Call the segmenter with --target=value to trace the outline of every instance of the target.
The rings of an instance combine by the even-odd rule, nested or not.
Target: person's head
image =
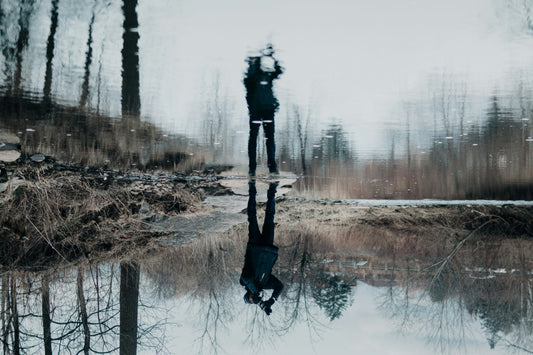
[[[252,304],[253,303],[252,294],[250,291],[248,291],[244,294],[243,298],[245,303],[250,304]]]
[[[261,301],[261,297],[258,295],[254,296],[251,291],[250,292],[247,288],[247,292],[244,294],[243,298],[245,303],[248,304],[257,304]]]
[[[270,43],[268,43],[265,48],[261,51],[264,56],[271,56],[273,55],[275,51],[274,52],[273,45]]]

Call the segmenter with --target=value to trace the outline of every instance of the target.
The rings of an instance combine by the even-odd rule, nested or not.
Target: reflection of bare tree
[[[291,271],[288,275],[284,275],[288,285],[285,297],[286,311],[287,317],[283,331],[286,332],[293,328],[295,324],[303,319],[307,321],[308,327],[310,334],[316,334],[321,325],[311,308],[312,304],[312,293],[310,287],[310,266],[309,259],[311,255],[309,252],[309,240],[303,235],[299,235],[290,251],[286,269]]]
[[[97,1],[95,0],[93,7],[92,12],[91,18],[89,24],[88,33],[87,48],[85,60],[84,70],[84,74],[82,86],[82,91],[80,99],[80,107],[85,107],[88,98],[89,92],[89,88],[90,68],[92,63],[93,43],[93,27],[95,20],[96,11],[96,7]]]
[[[22,55],[28,44],[30,19],[33,12],[34,0],[25,0],[21,1],[5,1],[0,9],[0,48],[2,48],[2,53],[4,57],[3,63],[4,65],[3,72],[6,77],[4,84],[9,94],[19,95],[21,89]],[[18,27],[18,33],[12,30]],[[15,32],[17,36],[13,38]]]
[[[226,327],[226,323],[233,317],[231,310],[232,308],[228,293],[223,291],[223,289],[210,286],[211,289],[205,294],[199,298],[204,308],[199,315],[199,319],[203,324],[203,329],[197,341],[200,343],[200,352],[203,352],[205,344],[207,344],[208,352],[212,352],[216,353],[222,349],[219,342],[219,330]]]
[[[504,8],[496,10],[499,17],[503,19],[507,18],[510,22],[506,24],[512,28],[518,27],[518,30],[528,34],[533,34],[533,21],[532,17],[533,3],[531,0],[507,0],[502,4]],[[497,11],[502,9],[503,11]]]
[[[74,270],[62,275],[62,281],[55,280],[52,284],[49,280],[50,276],[43,276],[41,286],[42,302],[43,334],[50,333],[50,340],[45,339],[45,352],[49,348],[52,354],[63,349],[87,354],[92,352],[111,353],[117,350],[118,326],[118,305],[117,296],[107,300],[105,308],[99,307],[107,294],[111,298],[113,280],[112,273],[110,278],[106,280],[105,284],[101,284],[99,275],[102,271],[100,267],[89,267],[89,274],[97,278],[92,286],[86,278],[88,271],[84,265],[80,265]],[[73,285],[68,287],[73,291],[65,293],[61,292],[61,296],[57,299],[57,291],[66,285]],[[97,297],[87,297],[87,290],[91,295],[95,293]]]
[[[44,95],[44,102],[48,105],[51,101],[52,77],[53,60],[54,56],[55,38],[55,34],[57,30],[58,24],[58,10],[59,0],[52,0],[51,19],[50,30],[47,42],[46,57],[46,68],[43,93]]]
[[[137,322],[138,310],[139,286],[140,266],[135,263],[128,263],[124,262],[120,264],[121,275],[120,290],[120,354],[136,354],[137,348],[137,330],[138,326]]]
[[[320,319],[320,310],[315,301],[320,298],[320,292],[329,288],[323,283],[327,278],[321,268],[320,264],[315,262],[309,249],[309,239],[304,236],[290,236],[294,243],[284,248],[279,260],[277,270],[287,282],[286,287],[272,314],[268,316],[257,306],[245,305],[242,300],[243,289],[237,284],[238,274],[242,266],[242,251],[246,246],[247,230],[236,235],[213,238],[203,238],[191,244],[168,252],[148,264],[146,271],[159,295],[163,297],[188,296],[198,305],[198,313],[194,316],[200,323],[199,347],[202,352],[218,352],[222,350],[220,342],[220,332],[240,314],[245,318],[244,327],[246,334],[245,342],[254,348],[260,348],[291,331],[297,324],[305,324],[308,328],[311,340],[316,339],[325,326]],[[347,295],[348,287],[340,286],[341,291],[328,300],[325,294],[321,300],[325,313],[328,307],[337,319],[352,300]],[[331,290],[343,283],[338,279]],[[238,299],[234,299],[235,293],[239,294]],[[236,302],[243,305],[235,307]]]
[[[138,118],[140,114],[140,104],[139,64],[138,43],[139,38],[137,12],[136,13],[137,0],[123,0],[123,12],[124,16],[123,29],[122,68],[122,109],[123,115],[131,115]]]
[[[4,274],[2,277],[2,301],[1,313],[2,323],[2,338],[4,353],[19,354],[24,351],[21,338],[22,334],[21,327],[21,320],[25,317],[19,314],[19,302],[20,296],[18,292],[18,286],[16,278],[9,274]]]
[[[41,300],[42,320],[43,334],[44,350],[46,355],[52,355],[52,340],[51,331],[50,300],[49,277],[47,274],[44,274],[41,279]]]
[[[304,114],[302,109],[295,104],[293,107],[293,115],[299,154],[301,167],[303,176],[306,176],[308,172],[307,161],[307,153],[309,149],[309,140],[310,130],[311,114],[309,110],[307,112],[304,119]]]
[[[84,354],[88,354],[90,349],[90,339],[91,335],[88,322],[87,306],[83,288],[84,275],[84,271],[82,267],[78,267],[77,276],[77,283],[76,287],[77,293],[77,299],[79,306],[79,311],[81,320],[81,324],[83,328],[83,337],[84,341],[82,350]]]
[[[22,55],[25,48],[27,47],[29,38],[29,27],[30,23],[29,19],[33,11],[34,0],[28,0],[20,2],[20,15],[18,23],[19,27],[19,33],[17,41],[16,60],[16,64],[14,76],[13,81],[13,85],[15,94],[19,95],[21,92],[22,66]]]
[[[213,152],[213,161],[224,159],[231,158],[230,154],[232,150],[232,141],[230,135],[230,120],[233,110],[232,103],[225,90],[222,84],[220,71],[216,70],[212,74],[211,82],[208,82],[205,96],[205,101],[201,103],[203,107],[201,134],[204,145]]]
[[[196,341],[200,352],[216,353],[222,350],[219,333],[235,315],[239,311],[235,306],[235,302],[232,291],[235,285],[233,270],[239,262],[235,253],[241,241],[234,239],[221,243],[217,237],[206,237],[184,247],[167,250],[145,264],[144,271],[148,278],[150,287],[159,298],[186,297],[199,306],[196,314],[193,315],[187,320],[198,325],[199,329],[199,335]]]
[[[479,320],[486,333],[487,341],[492,349],[498,343],[521,351],[532,352],[529,345],[533,331],[530,320],[531,309],[531,294],[527,291],[532,285],[525,266],[510,260],[506,264],[502,264],[502,253],[504,249],[499,244],[492,244],[484,248],[480,248],[480,242],[471,242],[475,233],[493,221],[489,219],[485,224],[457,242],[448,255],[433,265],[432,272],[412,273],[405,278],[401,287],[389,287],[383,298],[383,310],[400,321],[404,330],[415,329],[428,337],[429,341],[437,347],[442,354],[463,346],[472,322],[472,318]],[[497,270],[509,270],[503,274],[495,274],[492,270],[501,266],[505,267]]]
[[[122,270],[126,273],[121,283],[122,290],[115,286],[119,275],[115,272],[117,265],[89,266],[81,265],[74,270],[58,271],[53,274],[7,273],[2,276],[1,303],[2,338],[4,353],[95,353],[118,353],[120,344],[126,354],[134,354],[138,345],[149,350],[158,351],[164,347],[161,336],[164,319],[151,301],[144,303],[134,300],[139,291],[138,266],[127,267]],[[145,321],[137,324],[137,313],[142,313]],[[123,311],[126,320],[121,323],[120,311]],[[34,287],[35,279],[40,280],[40,285]]]
[[[190,255],[191,250],[182,250],[172,256],[175,261],[172,265],[177,266],[179,275],[172,275],[175,277],[193,275],[194,280],[173,280],[181,284],[188,284],[191,297],[202,305],[197,318],[202,326],[202,330],[197,340],[199,344],[200,351],[215,352],[222,350],[219,340],[219,330],[226,327],[227,323],[234,317],[236,311],[230,290],[234,284],[231,270],[236,261],[231,254],[227,253],[228,249],[233,249],[235,245],[219,245],[215,240],[204,240],[199,242],[199,248],[192,248],[193,253]],[[175,290],[180,293],[185,290]]]

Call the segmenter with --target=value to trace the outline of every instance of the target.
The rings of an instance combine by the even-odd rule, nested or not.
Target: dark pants
[[[250,111],[250,132],[248,145],[249,167],[250,172],[255,172],[257,164],[257,139],[261,123],[263,127],[266,140],[267,158],[267,164],[270,172],[273,172],[277,170],[277,166],[275,160],[275,147],[274,134],[275,130],[274,121],[274,109],[270,110],[266,110]]]
[[[248,242],[264,245],[274,245],[274,232],[275,198],[276,188],[277,184],[270,184],[267,194],[267,200],[264,223],[262,232],[261,233],[257,222],[256,207],[256,194],[255,183],[250,183],[249,196],[247,211],[249,227],[249,238]]]

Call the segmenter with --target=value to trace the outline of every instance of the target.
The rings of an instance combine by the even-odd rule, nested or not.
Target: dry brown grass
[[[81,257],[98,258],[103,255],[119,257],[124,254],[137,252],[136,248],[148,245],[153,237],[162,234],[153,232],[143,221],[139,213],[142,204],[148,205],[151,213],[177,214],[186,211],[194,212],[201,200],[198,193],[173,182],[145,183],[115,183],[94,177],[66,174],[50,177],[44,177],[36,173],[21,186],[6,196],[0,203],[1,212],[0,219],[0,252],[3,268],[10,268],[21,266],[37,267],[59,262],[70,262]]]
[[[144,270],[153,282],[154,287],[158,289],[159,293],[168,296],[173,296],[188,293],[196,297],[208,297],[213,290],[227,289],[238,280],[244,259],[244,252],[247,240],[247,226],[240,225],[221,235],[202,237],[182,247],[163,250],[147,259],[144,264]]]
[[[374,159],[360,160],[356,166],[344,166],[335,162],[323,162],[322,165],[312,166],[308,173],[296,186],[296,193],[300,196],[310,198],[350,199],[357,198],[384,199],[419,199],[423,198],[466,199],[486,198],[503,200],[512,199],[531,199],[533,194],[533,177],[532,151],[528,153],[528,159],[508,159],[514,164],[504,167],[494,167],[486,160],[491,154],[481,151],[471,152],[469,157],[449,163],[437,159],[429,160],[427,154],[414,154],[409,157],[404,156],[394,159]],[[516,153],[519,149],[510,147],[509,151]]]
[[[167,135],[158,127],[137,117],[127,117],[117,118],[100,115],[93,112],[58,105],[49,114],[49,118],[44,120],[41,106],[25,103],[16,104],[16,109],[10,106],[5,108],[0,128],[17,134],[20,139],[23,154],[30,155],[40,153],[60,161],[67,165],[101,167],[105,166],[120,169],[145,169],[150,170],[161,169],[185,172],[201,169],[209,153],[191,140],[181,135]]]

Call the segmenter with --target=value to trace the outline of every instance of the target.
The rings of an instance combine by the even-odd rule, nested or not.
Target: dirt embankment
[[[533,269],[533,207],[504,205],[500,206],[448,206],[400,207],[396,206],[364,207],[332,202],[324,202],[283,199],[277,203],[277,226],[276,239],[282,249],[291,249],[294,244],[299,244],[313,261],[331,268],[343,265],[367,265],[363,268],[372,268],[374,273],[380,268],[389,269],[387,265],[399,268],[434,271],[440,265],[453,263],[470,267],[520,269],[529,270]],[[339,271],[335,269],[328,269],[333,272]]]
[[[292,223],[304,220],[313,220],[315,225],[326,224],[333,226],[347,226],[354,225],[369,226],[377,228],[385,228],[390,231],[419,233],[441,229],[448,231],[472,231],[478,229],[481,234],[496,235],[504,235],[508,237],[533,236],[533,206],[500,205],[484,205],[414,206],[356,206],[336,201],[311,201],[287,199],[282,199],[278,203],[278,210],[283,213],[282,218],[285,223]]]

